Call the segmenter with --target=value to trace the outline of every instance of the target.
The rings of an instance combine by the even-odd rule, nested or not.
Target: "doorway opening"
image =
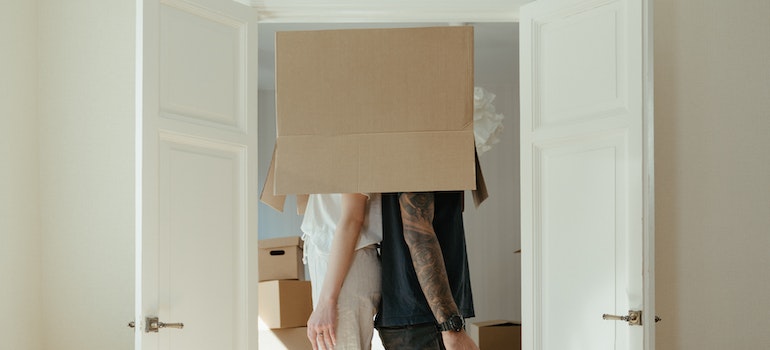
[[[468,322],[502,319],[521,320],[521,285],[520,256],[516,252],[520,247],[519,114],[519,38],[518,23],[473,23],[474,31],[474,85],[494,95],[493,103],[496,112],[504,115],[502,132],[499,142],[479,157],[490,196],[480,207],[476,208],[470,195],[466,196],[464,219],[476,316]],[[279,31],[370,28],[388,28],[442,26],[449,25],[445,23],[321,23],[314,24],[260,23],[259,31],[259,183],[264,184],[276,137],[274,75],[275,60],[274,49],[274,34]],[[282,214],[261,202],[259,209],[258,228],[259,240],[300,235],[301,216],[296,214],[296,204],[293,196],[289,196]]]

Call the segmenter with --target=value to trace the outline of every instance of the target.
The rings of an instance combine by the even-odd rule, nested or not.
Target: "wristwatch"
[[[438,327],[439,331],[450,331],[459,332],[463,330],[465,326],[464,322],[464,318],[456,314],[451,316],[444,322],[439,324]]]

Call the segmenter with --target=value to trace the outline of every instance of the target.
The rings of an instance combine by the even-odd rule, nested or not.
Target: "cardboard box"
[[[259,282],[258,291],[259,295],[258,299],[259,315],[260,319],[271,329],[301,327],[306,326],[308,318],[312,312],[312,304],[311,285],[309,281],[286,280],[274,280],[274,281]]]
[[[307,331],[307,327],[296,327],[298,328],[273,329],[259,330],[259,349],[276,350],[312,350],[312,345],[306,335]]]
[[[520,322],[507,321],[501,320],[493,320],[495,321],[476,322],[471,324],[469,330],[469,334],[481,350],[521,350],[521,326]]]
[[[259,281],[280,280],[304,280],[304,274],[305,270],[302,262],[303,252],[303,241],[298,237],[285,237],[280,238],[261,240],[258,242],[259,250],[258,256],[259,270]]]
[[[448,27],[277,32],[276,37],[276,89],[277,139],[273,162],[274,171],[263,191],[263,201],[280,210],[283,195],[317,193],[469,190],[477,188],[473,127],[473,27]]]

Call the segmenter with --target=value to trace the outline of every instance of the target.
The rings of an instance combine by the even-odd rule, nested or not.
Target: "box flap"
[[[276,37],[276,91],[277,135],[273,195],[317,193],[425,191],[475,189],[473,121],[473,27],[447,27],[277,32]]]
[[[276,195],[274,192],[274,157],[270,164],[267,177],[263,185],[263,189],[260,195],[260,200],[279,212],[283,212],[286,195]],[[477,154],[475,160],[475,171],[476,188],[472,192],[475,205],[477,208],[489,196],[481,168],[479,162]],[[309,198],[308,194],[296,195],[297,215],[304,215]]]
[[[472,193],[474,201],[475,206],[478,208],[484,200],[486,200],[489,196],[478,157],[478,152],[475,155],[475,165],[476,187]]]
[[[274,190],[275,176],[275,148],[274,148],[271,161],[263,188],[260,194],[260,200],[264,203],[276,210],[280,212],[283,212],[284,205],[286,197],[285,195],[276,195]]]
[[[276,195],[274,190],[275,180],[275,149],[274,147],[272,158],[269,167],[265,182],[263,185],[262,191],[260,194],[260,200],[272,208],[279,212],[283,212],[286,196],[287,195]],[[297,194],[296,199],[297,215],[304,215],[309,197],[307,194]]]

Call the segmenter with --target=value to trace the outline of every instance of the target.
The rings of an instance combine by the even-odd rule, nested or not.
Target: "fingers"
[[[333,350],[336,345],[336,335],[333,328],[328,328],[325,330],[321,329],[317,329],[313,327],[308,327],[307,336],[311,343],[314,350]]]
[[[317,333],[316,338],[317,350],[332,350],[334,349],[334,345],[332,343],[331,338],[328,333],[324,332],[325,333]]]
[[[321,343],[323,343],[323,347],[318,347],[322,350],[333,350],[333,346],[331,343],[330,337],[329,337],[328,333],[324,332],[323,334],[322,332],[320,339]]]
[[[329,338],[332,345],[335,346],[336,346],[336,333],[334,328],[333,326],[328,329],[328,332],[325,332],[325,334],[328,333]]]
[[[311,343],[313,350],[318,350],[317,337],[316,331],[312,328],[308,326],[307,335],[307,336]]]

